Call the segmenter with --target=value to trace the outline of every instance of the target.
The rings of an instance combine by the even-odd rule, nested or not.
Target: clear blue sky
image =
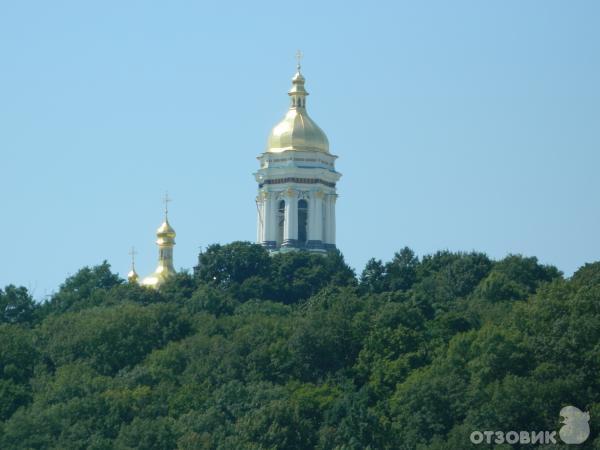
[[[0,266],[0,287],[12,283],[29,287],[38,300],[53,292],[66,277],[84,266],[108,260],[122,276],[128,271],[130,245],[138,248],[138,269],[143,276],[155,269],[155,231],[162,219],[161,197],[166,189],[173,198],[170,221],[178,233],[175,260],[177,268],[192,268],[200,245],[255,239],[256,216],[254,171],[271,127],[285,114],[296,48],[305,52],[303,67],[309,93],[309,113],[329,136],[332,152],[339,156],[338,246],[359,273],[370,256],[389,260],[394,252],[407,244],[420,255],[440,249],[484,251],[496,259],[511,253],[533,255],[570,275],[581,264],[600,259],[600,26],[600,1],[474,1],[446,2],[268,2],[34,1],[3,2],[0,6],[0,179],[2,255]]]

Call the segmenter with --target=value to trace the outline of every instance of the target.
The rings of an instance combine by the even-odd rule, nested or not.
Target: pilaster
[[[309,240],[307,243],[307,248],[313,250],[319,250],[323,249],[323,201],[324,195],[322,191],[314,191],[310,198],[311,200],[309,212],[309,219],[310,223],[309,232]]]
[[[290,188],[285,192],[286,201],[284,231],[284,239],[282,245],[282,247],[294,248],[298,246],[298,224],[297,220],[298,216],[298,195],[296,191]]]

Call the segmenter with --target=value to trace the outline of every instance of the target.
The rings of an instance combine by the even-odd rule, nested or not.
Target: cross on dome
[[[304,55],[303,54],[301,50],[297,50],[296,53],[297,69],[299,72],[301,68],[301,62]]]
[[[165,192],[165,196],[164,196],[163,200],[165,211],[165,220],[168,216],[168,203],[172,202],[172,199],[169,197],[168,192]]]
[[[131,264],[133,270],[135,266],[135,256],[138,252],[136,251],[134,246],[132,246],[129,252],[129,254],[131,257]]]

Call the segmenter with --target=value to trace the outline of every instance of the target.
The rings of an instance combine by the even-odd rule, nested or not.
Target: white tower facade
[[[290,108],[282,121],[274,127],[270,134],[265,152],[258,156],[261,168],[254,174],[258,185],[258,195],[256,199],[258,212],[258,224],[257,241],[271,251],[290,251],[302,249],[317,252],[324,252],[336,248],[336,227],[335,210],[337,195],[336,184],[342,175],[335,170],[335,161],[337,157],[329,152],[329,143],[325,134],[309,116],[306,110],[306,98],[308,94],[304,87],[305,81],[298,64],[297,71],[292,80],[292,87],[288,94],[290,98]]]

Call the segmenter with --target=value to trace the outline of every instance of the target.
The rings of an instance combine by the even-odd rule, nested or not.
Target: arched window
[[[298,241],[302,244],[306,244],[308,237],[307,229],[308,227],[308,205],[306,200],[302,199],[298,201]]]
[[[284,232],[285,214],[285,201],[281,200],[278,205],[277,218],[277,227],[278,225],[277,234],[277,245],[280,246],[283,241]]]

